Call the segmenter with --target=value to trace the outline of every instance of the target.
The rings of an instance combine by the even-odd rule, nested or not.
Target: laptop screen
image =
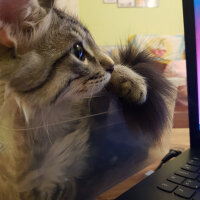
[[[196,30],[195,28],[196,32],[196,45],[197,61],[197,65],[198,81],[198,99],[199,115],[199,131],[200,129],[200,0],[194,0],[195,12],[195,24]]]

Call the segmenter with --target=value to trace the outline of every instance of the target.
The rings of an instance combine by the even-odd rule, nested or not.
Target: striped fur
[[[113,93],[118,95],[124,104],[124,111],[126,115],[128,104],[134,110],[138,126],[147,131],[152,133],[150,125],[144,121],[152,119],[148,112],[153,113],[152,124],[152,130],[156,133],[151,135],[154,140],[159,139],[168,119],[168,113],[167,100],[171,98],[172,87],[165,79],[149,68],[154,63],[143,56],[134,54],[130,48],[120,51],[120,55],[117,59],[113,58],[115,62],[115,68],[113,72],[114,61],[98,47],[87,29],[75,18],[51,6],[48,1],[24,0],[15,7],[0,2],[0,33],[2,37],[0,41],[0,94],[1,107],[0,112],[0,200],[74,200],[76,196],[76,179],[82,177],[88,167],[87,159],[90,154],[89,143],[91,120],[88,105],[92,96],[106,87]],[[161,120],[160,125],[153,120]],[[9,12],[4,10],[9,7]],[[41,7],[39,3],[46,8]]]

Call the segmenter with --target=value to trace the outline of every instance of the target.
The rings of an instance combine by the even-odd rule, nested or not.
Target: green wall
[[[88,28],[91,32],[98,45],[113,45],[125,42],[128,37],[133,34],[183,34],[184,32],[183,28],[182,5],[182,0],[159,0],[159,8],[118,8],[116,4],[104,4],[102,0],[79,0],[80,19]]]

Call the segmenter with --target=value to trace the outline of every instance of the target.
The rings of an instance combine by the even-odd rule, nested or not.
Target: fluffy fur
[[[154,140],[158,140],[168,121],[169,111],[167,104],[172,95],[172,88],[166,80],[151,68],[155,63],[143,53],[133,52],[132,48],[121,49],[118,57],[113,60],[97,46],[89,32],[77,19],[54,8],[49,9],[51,5],[49,1],[23,0],[16,7],[12,6],[15,0],[0,2],[0,76],[2,92],[0,96],[2,100],[0,126],[0,171],[0,200],[61,200],[65,199],[70,200],[76,199],[76,178],[80,178],[84,173],[87,166],[87,158],[90,154],[88,143],[90,132],[90,112],[88,108],[88,99],[106,87],[111,92],[120,97],[126,115],[128,104],[137,116],[138,126],[143,131],[149,132]],[[114,62],[115,66],[113,71]]]
[[[120,64],[124,66],[123,71],[126,70],[126,76],[122,78],[120,86],[120,88],[115,92],[116,88],[117,82],[111,82],[109,86],[119,97],[118,91],[126,91],[126,100],[122,99],[122,105],[125,116],[127,119],[130,118],[135,121],[138,126],[137,128],[144,133],[150,133],[155,140],[159,139],[163,129],[168,129],[172,124],[172,115],[169,113],[172,112],[173,107],[173,103],[175,100],[175,89],[173,85],[162,75],[158,69],[161,64],[156,61],[154,57],[152,57],[148,50],[138,50],[132,47],[132,45],[127,45],[127,47],[122,47],[119,49],[119,53],[118,57],[113,58],[116,64]],[[142,79],[135,82],[136,78],[134,77],[131,78],[132,81],[127,83],[127,78],[132,74],[127,70],[127,66],[131,70],[135,72],[140,77],[144,77],[143,81]],[[134,103],[136,101],[131,101],[131,95],[137,96],[141,95],[140,96],[143,103],[139,105]],[[135,87],[140,87],[140,89],[135,91]],[[133,86],[136,82],[138,86]],[[137,94],[137,91],[139,92],[144,91],[141,93]],[[131,115],[131,113],[136,113],[138,114]],[[112,80],[114,73],[111,78]],[[131,127],[131,122],[129,124]]]

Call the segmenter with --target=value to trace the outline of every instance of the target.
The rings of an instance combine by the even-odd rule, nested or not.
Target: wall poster
[[[136,7],[142,7],[140,8],[150,7],[148,8],[158,7],[159,5],[158,4],[158,0],[136,0]]]
[[[104,3],[117,3],[117,0],[104,0]]]
[[[118,0],[118,7],[135,7],[135,0]]]

